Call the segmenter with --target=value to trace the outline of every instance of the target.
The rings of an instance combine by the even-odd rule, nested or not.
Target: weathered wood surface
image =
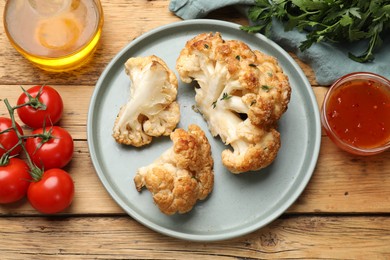
[[[264,228],[239,238],[225,241],[206,243],[190,242],[164,236],[148,229],[127,217],[76,217],[47,219],[43,218],[3,218],[0,230],[0,242],[1,260],[22,259],[219,259],[264,259],[268,258],[281,259],[390,259],[390,219],[386,217],[374,216],[369,217],[353,216],[328,217],[308,216],[293,216],[280,218]]]
[[[49,84],[59,90],[65,102],[65,110],[60,125],[68,129],[76,141],[73,161],[66,169],[71,173],[76,185],[75,201],[69,209],[55,217],[41,217],[25,200],[11,205],[0,205],[0,259],[119,259],[138,258],[227,259],[287,258],[310,259],[390,259],[390,151],[371,157],[353,156],[339,150],[323,132],[320,154],[314,174],[303,194],[283,216],[268,226],[251,234],[233,240],[214,243],[195,243],[177,240],[157,233],[144,227],[126,215],[107,193],[94,171],[88,150],[86,129],[89,103],[95,84],[106,65],[123,47],[142,34],[154,28],[180,20],[168,11],[169,0],[140,1],[102,0],[105,17],[104,31],[101,43],[91,62],[78,70],[65,73],[51,73],[40,70],[30,64],[13,49],[5,36],[3,26],[0,27],[0,99],[8,98],[14,104],[20,93],[19,84],[26,88],[35,84]],[[313,87],[319,107],[327,90],[327,86],[318,86],[313,71],[306,64],[297,60]],[[208,18],[225,20],[243,24],[248,22],[231,7],[211,14]],[[0,103],[0,116],[8,116],[4,105]],[[0,10],[2,14],[5,1],[0,1]]]

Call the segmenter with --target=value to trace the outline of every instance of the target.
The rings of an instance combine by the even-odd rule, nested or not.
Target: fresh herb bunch
[[[269,37],[273,19],[274,18],[283,22],[286,30],[291,30],[296,27],[299,31],[306,31],[306,40],[301,43],[299,49],[303,51],[309,48],[314,44],[322,41],[335,42],[353,42],[363,40],[367,40],[367,49],[360,55],[355,55],[349,52],[349,57],[353,60],[359,62],[369,62],[374,60],[374,51],[378,49],[382,43],[381,37],[390,30],[390,0],[281,0],[256,0],[256,3],[249,10],[249,19],[253,21],[256,25],[250,26],[242,26],[241,29],[251,33],[260,32]]]

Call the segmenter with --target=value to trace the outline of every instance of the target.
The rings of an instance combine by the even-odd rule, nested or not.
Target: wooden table
[[[181,20],[168,11],[169,0],[138,1],[102,0],[105,17],[104,32],[98,50],[89,64],[75,71],[64,73],[49,73],[36,68],[18,54],[10,45],[1,26],[0,33],[0,98],[8,97],[11,103],[15,102],[20,93],[20,85],[26,88],[35,84],[48,84],[56,88],[64,98],[65,112],[61,125],[70,131],[75,141],[74,159],[66,168],[75,180],[76,192],[74,202],[65,212],[52,216],[43,216],[33,209],[26,200],[10,205],[0,205],[0,259],[126,259],[130,258],[187,259],[215,259],[302,258],[361,259],[390,259],[390,151],[377,156],[365,157],[353,156],[339,150],[326,135],[322,134],[322,144],[317,166],[310,182],[302,195],[282,216],[267,226],[250,234],[232,240],[210,243],[188,242],[165,236],[150,230],[129,217],[111,198],[100,182],[91,162],[87,144],[86,123],[90,98],[98,78],[105,67],[118,51],[140,35],[154,28]],[[320,105],[327,88],[316,83],[314,74],[309,66],[297,60],[307,76]],[[242,17],[232,8],[227,8],[211,14],[207,17],[246,24],[246,19]],[[0,105],[0,116],[7,116],[5,105]],[[0,1],[1,14],[6,1]]]

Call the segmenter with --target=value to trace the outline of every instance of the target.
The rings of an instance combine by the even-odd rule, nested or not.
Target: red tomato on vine
[[[71,160],[73,156],[74,145],[73,140],[71,136],[67,130],[58,126],[49,127],[37,129],[32,132],[32,135],[38,135],[41,137],[31,137],[26,140],[26,150],[31,159],[34,164],[40,168],[47,170],[54,168],[62,168],[68,164]]]
[[[32,179],[29,172],[29,168],[27,164],[22,160],[18,158],[12,158],[0,163],[0,204],[9,203],[15,202],[21,199],[26,195],[27,191]]]
[[[68,173],[61,169],[56,168],[45,171],[38,179],[31,183],[28,189],[27,196],[30,203],[34,208],[40,212],[47,214],[52,214],[60,212],[64,210],[69,207],[73,200],[74,194],[74,183],[71,177]]]
[[[63,103],[62,99],[60,95],[54,88],[44,85],[46,86],[36,86],[32,87],[27,90],[23,90],[23,93],[19,97],[17,103],[18,108],[17,112],[21,121],[28,126],[34,129],[41,128],[45,126],[49,126],[54,125],[61,119],[63,112]],[[27,105],[23,104],[30,103]]]
[[[5,153],[11,149],[14,148],[8,155],[13,156],[19,154],[22,148],[20,145],[16,146],[18,144],[19,140],[19,139],[14,129],[12,129],[12,120],[9,118],[4,117],[0,117],[0,158]],[[16,122],[16,126],[20,135],[23,135],[23,131],[21,127]]]

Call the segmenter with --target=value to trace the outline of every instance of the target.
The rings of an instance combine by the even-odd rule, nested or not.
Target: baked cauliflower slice
[[[131,145],[138,147],[148,144],[152,141],[152,137],[167,135],[171,133],[178,123],[180,118],[180,111],[179,106],[176,100],[178,84],[176,76],[168,67],[164,61],[155,55],[144,57],[133,57],[127,60],[125,64],[125,73],[129,76],[131,81],[130,88],[130,96],[128,102],[121,107],[114,124],[112,137],[120,144]]]
[[[255,50],[251,50],[249,46],[239,40],[223,40],[220,33],[202,33],[188,41],[177,59],[176,68],[183,82],[189,83],[195,80],[198,84],[195,99],[198,109],[204,117],[213,136],[219,136],[226,145],[231,145],[233,152],[229,149],[224,150],[222,154],[222,162],[231,172],[236,173],[258,170],[267,166],[274,160],[280,147],[280,133],[276,130],[278,121],[287,108],[290,100],[291,90],[287,76],[283,72],[275,58]]]
[[[173,142],[173,146],[167,150],[155,161],[149,165],[138,169],[134,182],[137,190],[141,191],[144,186],[152,193],[154,202],[164,214],[171,215],[177,213],[185,213],[191,210],[198,200],[204,200],[212,190],[214,184],[213,161],[211,154],[211,147],[205,134],[199,126],[193,124],[188,127],[188,132],[180,128],[171,133],[170,137]]]

